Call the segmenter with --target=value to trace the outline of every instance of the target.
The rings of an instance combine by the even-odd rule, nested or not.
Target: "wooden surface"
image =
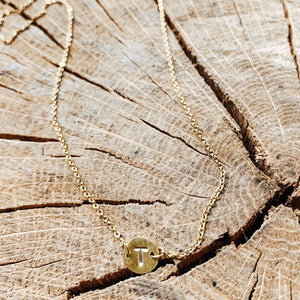
[[[51,109],[50,99],[57,66],[63,52],[66,20],[64,9],[58,5],[51,7],[46,15],[17,38],[11,46],[0,45],[0,109],[1,117],[0,140],[0,299],[293,299],[300,299],[300,204],[299,175],[300,118],[299,69],[300,43],[299,2],[295,0],[263,0],[174,1],[166,0],[172,50],[179,82],[200,126],[208,140],[226,166],[227,173],[225,190],[210,213],[203,245],[192,255],[183,261],[162,260],[154,272],[136,277],[125,268],[118,243],[82,196],[68,167],[51,123],[50,113]],[[74,40],[60,95],[58,117],[64,129],[67,141],[84,178],[97,200],[111,216],[127,241],[137,236],[146,236],[162,247],[177,250],[187,248],[195,239],[202,210],[218,183],[218,171],[193,133],[188,120],[177,102],[167,69],[156,2],[152,0],[126,1],[91,0],[87,1],[71,0],[75,11]],[[38,11],[42,0],[22,16],[8,18],[6,28],[12,30]],[[11,2],[19,8],[24,2],[20,0]],[[8,5],[1,1],[1,11]]]

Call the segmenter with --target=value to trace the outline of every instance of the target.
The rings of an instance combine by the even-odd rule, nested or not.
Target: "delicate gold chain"
[[[172,258],[176,258],[180,259],[184,257],[189,255],[199,247],[202,242],[204,234],[208,215],[211,209],[224,187],[225,183],[225,169],[223,165],[215,154],[213,150],[207,142],[202,133],[193,115],[182,94],[178,84],[173,64],[173,60],[170,48],[170,44],[167,32],[167,27],[165,13],[165,9],[163,0],[158,0],[158,5],[160,16],[161,29],[163,37],[164,44],[171,78],[175,91],[180,102],[183,108],[185,113],[190,120],[192,126],[195,132],[208,153],[218,167],[220,171],[220,177],[219,184],[213,195],[210,198],[203,212],[198,233],[198,236],[195,242],[188,248],[183,251],[183,252],[165,251],[165,255]]]
[[[96,210],[97,213],[112,232],[114,236],[119,242],[122,248],[128,247],[120,232],[116,228],[111,219],[97,203],[88,190],[70,153],[69,147],[63,135],[62,129],[57,119],[58,97],[65,68],[68,60],[73,37],[73,26],[74,18],[72,6],[65,0],[47,0],[41,12],[37,15],[29,19],[25,25],[14,32],[9,38],[5,39],[3,35],[0,36],[3,43],[8,44],[12,43],[19,33],[27,29],[32,23],[46,14],[48,7],[54,4],[60,3],[64,5],[68,14],[68,23],[63,56],[59,64],[58,71],[56,77],[51,100],[52,106],[52,121],[66,158],[70,166],[83,194]],[[198,248],[203,239],[208,214],[224,187],[225,183],[225,168],[216,155],[203,136],[201,131],[183,96],[179,87],[174,69],[173,62],[167,31],[167,26],[165,18],[165,12],[163,0],[158,0],[162,33],[172,82],[178,98],[186,114],[190,120],[195,132],[204,146],[209,155],[217,165],[220,171],[220,180],[219,185],[207,204],[203,212],[200,224],[198,235],[196,241],[188,248],[181,252],[170,251],[159,248],[160,254],[156,257],[164,256],[172,258],[182,259],[190,254]],[[14,14],[22,15],[26,9],[38,0],[31,0],[21,8],[15,9],[4,10],[0,16],[0,31],[2,28],[5,17]]]

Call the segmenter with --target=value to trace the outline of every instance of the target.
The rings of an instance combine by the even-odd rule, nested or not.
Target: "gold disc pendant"
[[[157,265],[159,258],[151,257],[154,255],[158,255],[158,249],[156,245],[148,239],[140,237],[138,237],[131,240],[128,244],[128,249],[127,246],[124,250],[123,258],[125,264],[132,272],[139,274],[143,274],[152,271]]]

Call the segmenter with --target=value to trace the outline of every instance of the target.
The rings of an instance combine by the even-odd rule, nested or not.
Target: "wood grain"
[[[299,204],[299,146],[300,126],[299,80],[288,37],[289,29],[282,2],[273,0],[199,2],[182,1],[166,1],[171,43],[179,82],[200,126],[208,140],[226,166],[226,186],[210,215],[203,244],[193,255],[182,261],[163,260],[153,273],[135,277],[125,268],[118,244],[81,194],[69,169],[51,123],[51,108],[50,101],[57,65],[63,52],[66,21],[64,9],[58,5],[51,7],[46,15],[18,37],[11,46],[0,45],[0,119],[0,183],[0,299],[168,299],[272,299],[278,295],[297,299],[299,277],[296,266],[299,261],[299,225],[295,214]],[[152,0],[115,2],[106,0],[72,1],[75,13],[74,39],[60,94],[58,114],[73,156],[98,203],[103,205],[127,241],[139,235],[148,237],[163,247],[178,250],[188,247],[195,239],[202,210],[218,183],[218,171],[205,152],[177,101],[169,77],[160,30],[160,24],[156,3]],[[7,22],[8,32],[38,11],[43,3],[39,1],[21,17],[11,17]],[[216,286],[202,277],[209,270],[215,270]],[[300,4],[288,1],[292,19]],[[280,228],[283,234],[268,247],[270,238],[279,234],[274,228]],[[295,38],[300,33],[298,23],[293,21]],[[283,264],[275,268],[269,261],[279,259]],[[274,250],[282,245],[282,238],[287,248],[274,254]],[[24,3],[20,0],[12,3],[19,7]],[[0,10],[9,5],[1,2]],[[277,283],[272,285],[274,275]]]
[[[290,52],[290,46],[287,39],[288,31],[286,22],[282,15],[282,4],[278,1],[224,1],[212,2],[208,0],[200,3],[189,2],[184,9],[177,8],[177,2],[170,2],[167,10],[180,38],[187,42],[185,46],[192,60],[194,56],[200,65],[203,76],[208,79],[212,77],[210,84],[219,98],[231,113],[240,126],[244,142],[257,166],[262,170],[281,184],[286,184],[297,181],[299,172],[299,84],[294,60]],[[289,120],[294,119],[293,125]],[[297,28],[293,31],[298,32]]]
[[[133,278],[101,291],[94,291],[74,298],[79,300],[88,299],[170,299],[174,300],[205,299],[273,299],[281,298],[286,299],[298,299],[300,291],[299,276],[299,270],[300,254],[299,250],[300,234],[300,226],[297,218],[291,209],[282,206],[271,211],[262,227],[243,245],[237,247],[233,244],[224,247],[213,259],[194,268],[181,276],[173,276],[159,283],[150,278]]]

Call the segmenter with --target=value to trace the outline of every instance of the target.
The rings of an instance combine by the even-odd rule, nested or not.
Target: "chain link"
[[[63,56],[59,64],[51,99],[52,109],[52,122],[66,158],[76,180],[83,194],[92,205],[99,216],[112,232],[122,248],[128,247],[120,232],[116,228],[111,219],[99,205],[89,191],[81,176],[73,158],[71,157],[69,147],[64,137],[62,129],[57,119],[58,97],[65,68],[68,60],[73,37],[73,30],[74,16],[72,6],[65,0],[47,0],[43,8],[39,14],[29,19],[25,25],[17,30],[7,39],[1,34],[0,38],[2,42],[8,45],[12,43],[19,33],[25,30],[34,22],[46,14],[49,6],[60,3],[64,5],[68,14],[68,20],[67,31]],[[225,169],[223,165],[203,136],[202,132],[183,96],[179,87],[174,69],[173,62],[167,30],[167,26],[165,16],[165,10],[163,0],[158,0],[158,4],[160,16],[161,27],[166,54],[171,77],[174,88],[181,105],[190,121],[194,131],[204,146],[208,154],[213,160],[220,170],[220,180],[219,185],[207,204],[203,212],[200,224],[198,235],[195,242],[188,248],[181,252],[166,250],[159,248],[159,254],[155,257],[167,257],[181,259],[189,255],[199,247],[202,242],[208,215],[219,195],[223,189],[225,184]],[[5,17],[15,14],[22,15],[26,9],[38,0],[31,0],[22,7],[18,9],[12,9],[4,10],[0,16],[0,31],[4,23]]]

